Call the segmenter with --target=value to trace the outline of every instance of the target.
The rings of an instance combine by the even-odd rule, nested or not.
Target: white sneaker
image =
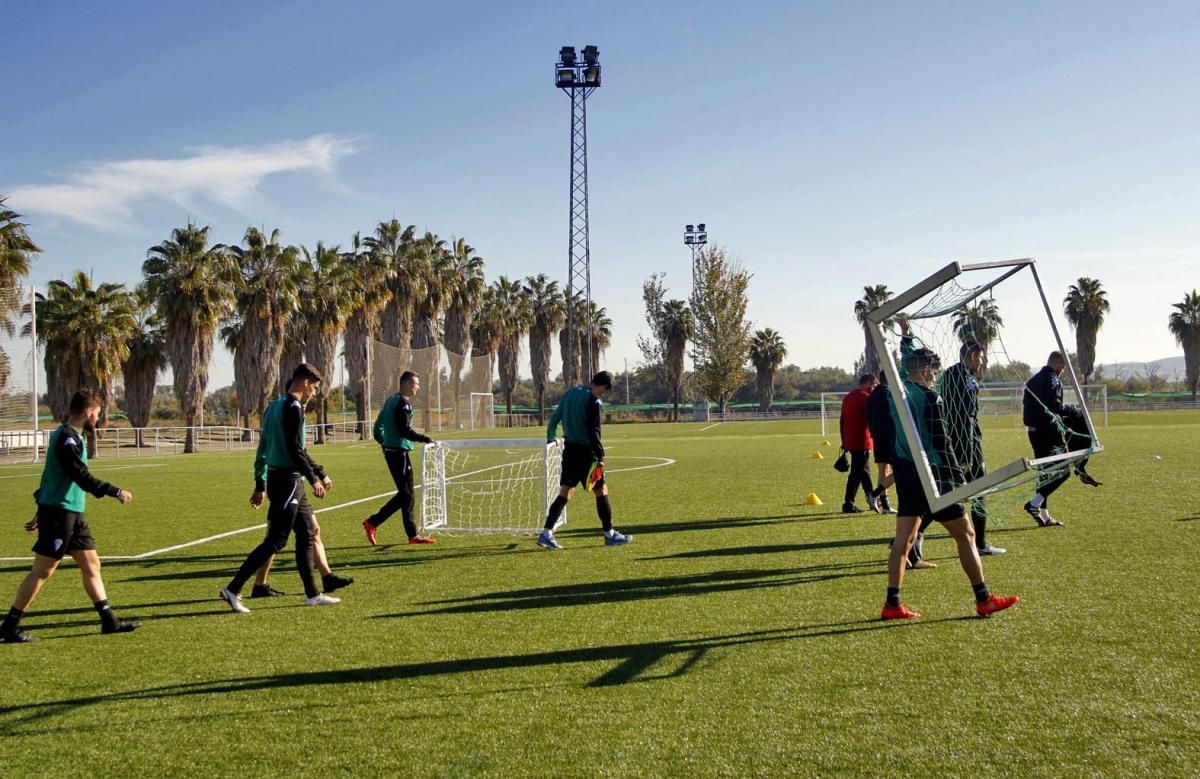
[[[250,609],[243,604],[240,595],[231,591],[227,587],[223,587],[219,592],[219,597],[228,604],[233,612],[243,614],[250,614]]]
[[[306,606],[321,606],[334,605],[341,602],[341,599],[324,593],[320,593],[312,598],[306,598],[305,603]]]
[[[542,548],[548,550],[561,550],[563,547],[557,541],[554,536],[552,531],[547,530],[543,530],[537,540],[537,545]]]
[[[622,534],[614,530],[611,534],[607,533],[604,536],[604,542],[606,546],[618,546],[627,544],[632,540],[632,536]]]

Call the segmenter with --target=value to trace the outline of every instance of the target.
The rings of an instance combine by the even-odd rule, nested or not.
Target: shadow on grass
[[[1195,516],[1187,517],[1181,517],[1175,521],[1179,522],[1200,521],[1200,514]]]
[[[654,560],[687,559],[797,552],[850,547],[887,545],[894,540],[894,534],[884,537],[864,539],[849,539],[793,544],[759,545],[689,551],[647,559]]]
[[[770,525],[825,521],[844,516],[839,512],[814,514],[791,514],[756,517],[727,517],[695,520],[691,519],[675,521],[668,520],[655,523],[629,523],[628,528],[632,533],[643,534],[680,532],[703,530],[723,530]]]
[[[370,667],[237,677],[175,684],[142,689],[23,704],[0,705],[0,733],[12,736],[24,722],[43,724],[48,717],[77,712],[81,707],[137,701],[154,701],[195,696],[251,692],[264,689],[308,688],[329,685],[368,684],[463,674],[559,666],[583,663],[610,663],[614,665],[584,686],[597,688],[670,679],[689,673],[711,651],[759,644],[828,637],[885,630],[900,630],[975,619],[969,616],[911,622],[882,622],[877,618],[686,639],[568,649],[522,654],[509,654]]]
[[[454,599],[426,602],[422,604],[436,607],[424,610],[378,615],[372,619],[389,619],[433,615],[525,610],[615,603],[767,588],[786,587],[860,576],[880,576],[881,562],[863,562],[776,569],[747,569],[709,572],[696,574],[616,580],[503,591]]]

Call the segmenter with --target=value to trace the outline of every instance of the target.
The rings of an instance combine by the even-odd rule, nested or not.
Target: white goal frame
[[[866,318],[867,326],[883,369],[888,378],[889,388],[902,426],[896,433],[904,436],[913,455],[920,455],[916,470],[931,510],[935,512],[985,492],[1003,489],[1004,483],[1029,472],[1060,463],[1070,462],[1103,450],[1086,403],[1086,397],[1080,386],[1037,273],[1033,258],[966,264],[952,262],[916,285],[867,313]],[[970,298],[956,301],[961,306],[977,298],[1008,278],[1025,269],[1031,273],[1046,314],[1056,344],[1066,363],[1065,375],[1083,410],[1092,444],[1089,448],[1035,459],[1020,458],[987,473],[978,479],[956,487],[944,495],[939,493],[927,455],[919,437],[903,383],[893,356],[883,336],[882,325],[931,292],[964,273],[998,271],[999,275],[974,289]]]
[[[492,429],[496,427],[495,396],[491,393],[483,393],[471,392],[468,397],[469,427],[470,430],[484,429]],[[487,398],[491,405],[491,424],[490,428],[477,428],[475,424],[476,416],[477,403],[482,404],[484,398]]]
[[[560,441],[548,442],[544,439],[471,439],[467,440],[444,440],[423,447],[421,461],[422,472],[421,493],[421,526],[423,531],[440,531],[454,533],[495,533],[526,534],[540,531],[543,527],[550,505],[558,495],[562,445]],[[542,502],[537,506],[538,514],[524,517],[497,517],[495,525],[486,527],[470,527],[456,521],[451,508],[454,476],[447,479],[445,464],[446,453],[456,449],[468,450],[485,449],[524,449],[533,452],[540,449],[542,456],[540,473]],[[491,466],[476,472],[459,475],[468,477],[504,466]],[[566,514],[565,510],[560,524],[565,524]]]

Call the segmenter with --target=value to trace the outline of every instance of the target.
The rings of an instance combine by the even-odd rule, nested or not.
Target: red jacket
[[[843,448],[849,451],[858,451],[871,450],[873,443],[867,424],[867,400],[870,393],[862,388],[857,388],[846,395],[842,401],[840,419],[840,428]]]

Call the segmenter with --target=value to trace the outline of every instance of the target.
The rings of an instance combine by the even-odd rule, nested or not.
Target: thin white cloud
[[[201,147],[185,150],[189,156],[178,159],[141,159],[94,163],[68,175],[66,183],[43,185],[18,185],[9,191],[10,203],[20,203],[21,212],[36,212],[55,215],[106,230],[132,221],[133,210],[137,205],[164,199],[184,204],[197,196],[235,208],[247,202],[264,178],[277,173],[311,171],[331,173],[339,159],[356,151],[353,139],[324,134],[305,139],[252,147]]]

